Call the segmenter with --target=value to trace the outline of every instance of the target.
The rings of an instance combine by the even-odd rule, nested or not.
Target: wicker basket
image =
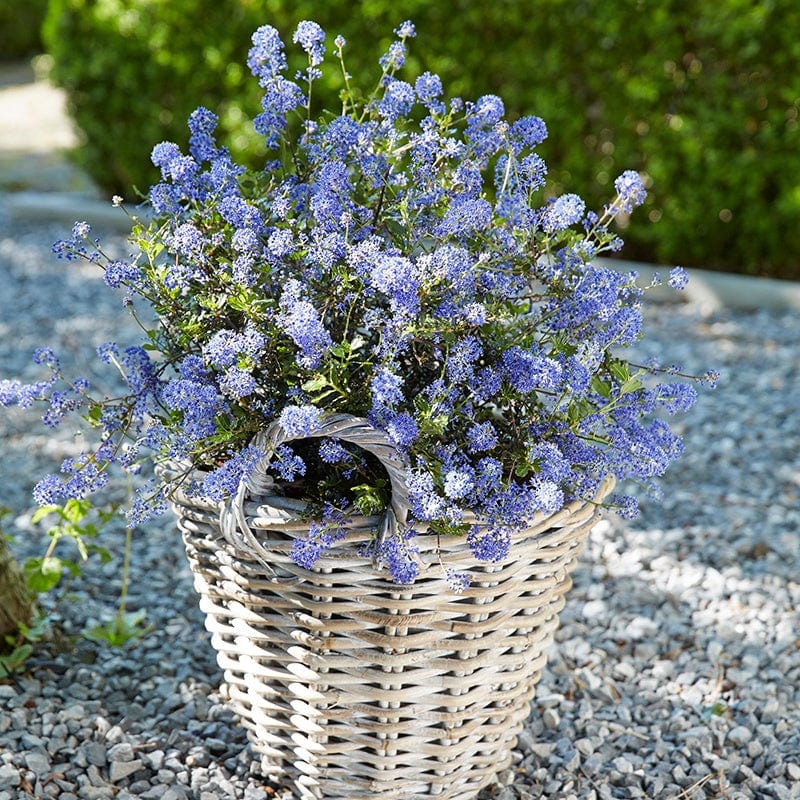
[[[428,565],[412,586],[398,586],[358,553],[358,546],[381,524],[388,535],[407,512],[402,463],[385,437],[362,420],[335,415],[314,436],[336,436],[377,454],[388,471],[394,492],[392,506],[383,518],[354,518],[345,537],[311,571],[297,566],[289,557],[293,538],[307,532],[296,502],[269,494],[268,461],[230,503],[221,506],[178,494],[174,501],[201,606],[226,683],[224,690],[261,759],[264,774],[292,785],[299,797],[339,800],[435,797],[450,800],[470,799],[509,763],[551,644],[577,554],[596,517],[596,505],[576,502],[515,536],[509,561],[497,565],[476,561],[462,538],[418,535],[421,562]],[[442,564],[471,572],[472,585],[456,596],[443,577]],[[276,425],[259,442],[267,450],[290,437]]]

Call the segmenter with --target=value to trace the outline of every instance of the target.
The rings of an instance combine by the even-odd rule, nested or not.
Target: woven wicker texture
[[[355,516],[342,540],[311,571],[295,565],[289,556],[294,537],[306,535],[309,523],[300,518],[298,502],[257,492],[270,487],[265,470],[225,508],[177,493],[174,501],[200,601],[226,683],[224,689],[268,775],[293,786],[298,797],[331,800],[435,797],[450,800],[470,799],[508,765],[556,629],[577,554],[597,515],[596,505],[576,502],[513,536],[511,557],[501,565],[477,562],[461,537],[417,536],[423,570],[413,586],[397,586],[358,553],[358,546],[382,526],[388,531],[396,522]],[[388,469],[396,495],[389,515],[403,522],[407,508],[398,458],[390,455]],[[472,585],[456,596],[444,578],[442,564],[470,572]],[[361,444],[381,457],[380,434],[355,420]],[[348,419],[335,418],[339,438],[348,439]],[[286,439],[274,430],[267,434],[273,443]]]

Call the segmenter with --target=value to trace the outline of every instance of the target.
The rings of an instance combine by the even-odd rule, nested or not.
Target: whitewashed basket
[[[385,465],[393,487],[392,507],[383,518],[354,517],[345,536],[309,571],[290,560],[292,541],[309,530],[298,503],[269,493],[268,459],[232,501],[222,506],[177,493],[173,501],[206,622],[225,681],[224,691],[261,759],[264,774],[293,788],[299,798],[341,800],[437,797],[446,800],[471,799],[509,764],[556,629],[576,557],[599,512],[596,503],[576,502],[514,535],[508,560],[497,565],[476,561],[463,538],[420,534],[415,539],[422,561],[429,565],[411,586],[398,586],[358,551],[379,526],[388,536],[407,512],[403,464],[384,435],[359,418],[332,415],[313,436],[335,436],[374,453]],[[456,596],[445,580],[441,564],[470,572],[472,585]],[[290,438],[275,425],[258,442],[265,451]],[[612,481],[607,481],[595,502],[610,490]]]

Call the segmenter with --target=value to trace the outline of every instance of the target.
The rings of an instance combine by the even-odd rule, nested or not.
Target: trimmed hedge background
[[[9,61],[23,58],[41,53],[42,49],[41,30],[42,22],[47,8],[48,0],[3,0],[0,4],[0,61]]]
[[[553,189],[575,191],[597,208],[609,199],[615,177],[627,167],[642,171],[651,187],[647,205],[632,218],[623,255],[632,259],[798,279],[800,273],[800,8],[795,0],[690,0],[595,2],[591,0],[445,0],[435,3],[424,0],[253,0],[51,0],[43,36],[55,61],[54,80],[66,89],[73,115],[86,136],[83,163],[105,191],[131,197],[157,179],[148,159],[152,145],[161,140],[186,141],[185,120],[195,105],[204,104],[221,115],[226,144],[239,156],[255,162],[264,156],[246,121],[260,111],[258,87],[244,66],[251,32],[260,24],[271,23],[289,39],[299,19],[315,19],[328,31],[330,44],[338,32],[347,37],[348,70],[369,87],[377,73],[376,61],[393,37],[391,30],[406,18],[417,24],[405,78],[426,68],[441,74],[447,93],[472,99],[489,92],[502,95],[510,118],[533,112],[545,118],[551,135],[539,150],[549,165]],[[327,102],[336,102],[337,85],[327,86]]]

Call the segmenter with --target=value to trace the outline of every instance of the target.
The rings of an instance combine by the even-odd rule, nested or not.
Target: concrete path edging
[[[750,310],[761,309],[784,310],[800,310],[800,283],[769,278],[691,268],[686,268],[689,279],[687,287],[679,293],[666,285],[647,290],[654,299],[679,299],[699,305],[705,312],[724,308]],[[670,266],[659,266],[615,259],[597,259],[603,264],[625,272],[633,270],[639,273],[641,285],[651,281],[654,275],[659,274],[665,285],[669,277]]]
[[[70,193],[19,191],[0,196],[0,200],[10,221],[47,221],[63,224],[70,228],[77,221],[87,221],[95,228],[116,233],[128,233],[131,228],[131,219],[125,211],[114,206],[110,199],[106,202],[81,195]],[[147,216],[134,207],[129,209],[131,214],[143,218]]]

